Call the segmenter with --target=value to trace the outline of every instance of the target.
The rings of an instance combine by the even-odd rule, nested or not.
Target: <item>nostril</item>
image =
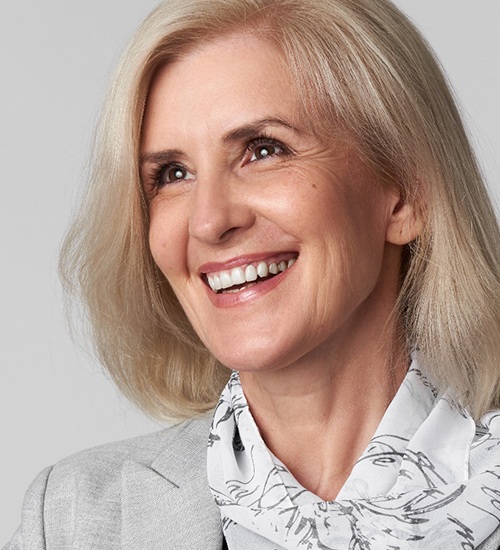
[[[190,223],[189,228],[190,236],[198,240],[215,244],[226,241],[232,237],[238,228],[236,227],[228,227],[214,219],[202,223],[199,220],[194,223]]]
[[[221,241],[221,242],[232,237],[233,235],[237,230],[236,226],[225,231],[220,237],[219,241]]]

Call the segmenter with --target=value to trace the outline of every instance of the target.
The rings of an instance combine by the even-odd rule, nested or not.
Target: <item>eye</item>
[[[249,162],[261,160],[275,156],[280,156],[289,152],[285,146],[276,140],[268,138],[260,138],[253,141],[248,145],[248,150],[252,153]]]
[[[179,164],[168,164],[157,168],[153,176],[156,188],[161,188],[162,186],[186,180],[190,180],[194,179],[194,175],[183,166]]]

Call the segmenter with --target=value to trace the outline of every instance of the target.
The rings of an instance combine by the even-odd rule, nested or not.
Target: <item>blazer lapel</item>
[[[206,452],[210,419],[205,417],[186,424],[177,436],[170,441],[167,449],[163,452],[149,465],[145,465],[130,461],[124,465],[122,481],[122,547],[131,550],[145,549],[152,550],[193,550],[197,549],[210,550],[220,550],[222,546],[222,536],[220,514],[209,489],[206,471]]]

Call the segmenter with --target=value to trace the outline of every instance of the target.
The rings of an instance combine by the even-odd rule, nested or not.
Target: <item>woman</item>
[[[348,548],[499,548],[499,437],[499,282],[498,227],[457,111],[442,74],[421,37],[404,16],[385,0],[181,0],[164,2],[143,25],[123,57],[100,126],[94,175],[87,201],[66,242],[61,268],[68,284],[84,294],[99,356],[126,395],[159,418],[193,418],[164,432],[84,452],[41,473],[27,495],[22,526],[10,548],[90,547],[95,548]]]

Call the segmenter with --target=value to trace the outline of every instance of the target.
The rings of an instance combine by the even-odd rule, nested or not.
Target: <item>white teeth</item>
[[[276,275],[279,272],[277,263],[272,262],[274,263],[269,264],[269,273]]]
[[[231,271],[232,285],[237,285],[242,284],[246,282],[245,277],[245,273],[242,268],[239,267],[235,268]]]
[[[269,274],[274,275],[284,271],[294,265],[296,258],[293,258],[287,261],[273,262],[269,264],[263,261],[256,266],[250,264],[246,266],[237,267],[229,271],[222,271],[207,277],[208,283],[211,289],[215,292],[222,290],[233,293],[241,291],[244,288],[246,288],[259,278],[266,278]],[[245,284],[246,283],[251,283],[241,288],[236,288],[232,289],[231,287]]]
[[[220,282],[223,290],[230,287],[234,285],[233,284],[231,276],[229,272],[222,271],[219,276],[220,278]]]
[[[257,267],[257,275],[261,278],[267,277],[269,272],[268,270],[268,266],[266,262],[260,262]]]
[[[222,284],[221,284],[219,276],[215,275],[213,278],[214,287],[211,287],[215,290],[221,290],[222,288]]]
[[[247,282],[251,282],[256,280],[257,278],[257,272],[256,268],[252,265],[251,264],[246,267],[245,272],[245,278]]]

